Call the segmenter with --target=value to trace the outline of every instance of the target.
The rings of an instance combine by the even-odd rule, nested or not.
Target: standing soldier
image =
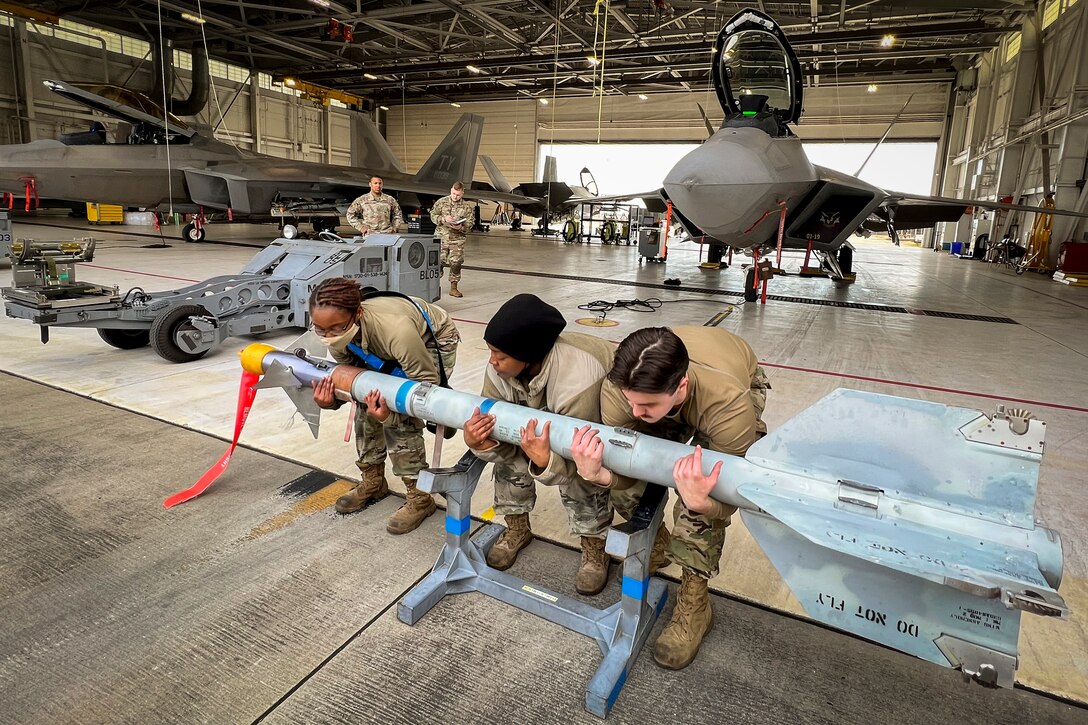
[[[381,176],[375,175],[370,178],[370,192],[355,199],[347,210],[347,221],[365,237],[370,233],[396,233],[404,223],[403,214],[396,199],[382,192],[384,182]]]
[[[449,267],[450,296],[459,298],[463,296],[458,287],[464,255],[464,247],[467,231],[466,226],[472,215],[471,205],[464,199],[464,185],[458,181],[452,185],[450,195],[440,199],[432,206],[430,214],[431,221],[436,225],[436,233],[441,241],[441,251],[442,269]]]

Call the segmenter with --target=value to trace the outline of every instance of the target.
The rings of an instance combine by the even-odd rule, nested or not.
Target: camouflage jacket
[[[404,223],[403,214],[395,198],[383,193],[376,197],[369,192],[354,200],[348,209],[346,214],[349,224],[357,229],[366,228],[369,233],[395,233]]]
[[[544,359],[540,372],[527,383],[519,379],[505,379],[499,376],[489,364],[486,369],[481,395],[490,399],[513,403],[536,409],[596,422],[600,420],[601,384],[612,365],[614,349],[611,343],[595,336],[574,332],[566,332],[561,334],[552,349]],[[547,467],[542,470],[530,463],[530,473],[537,482],[546,485],[555,485],[578,476],[575,464],[559,456],[553,451]],[[482,459],[492,462],[507,462],[523,454],[517,445],[501,443],[491,449],[476,454]]]
[[[468,230],[472,225],[474,205],[463,198],[458,202],[453,201],[452,197],[448,195],[435,202],[430,211],[430,219],[436,226],[438,235],[443,239],[456,241],[465,239]],[[458,229],[451,228],[443,223],[443,219],[447,214],[455,219],[466,219],[465,223]]]

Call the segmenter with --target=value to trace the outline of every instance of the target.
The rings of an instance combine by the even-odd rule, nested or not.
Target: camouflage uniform
[[[467,234],[466,230],[472,217],[474,205],[463,198],[459,201],[454,201],[451,196],[446,196],[435,202],[430,211],[430,219],[436,226],[436,233],[441,241],[441,259],[443,268],[449,267],[449,281],[454,284],[459,283],[464,254],[464,246]],[[453,229],[443,223],[443,218],[448,215],[456,219],[466,219],[460,229]]]
[[[687,347],[691,362],[688,372],[689,385],[687,398],[678,411],[653,424],[646,423],[632,416],[630,407],[619,388],[606,380],[602,391],[602,417],[605,424],[633,429],[673,441],[689,442],[709,450],[740,456],[768,429],[761,418],[770,384],[750,347],[744,340],[724,330],[701,327],[674,327],[674,331]],[[674,525],[668,559],[707,579],[717,576],[727,528],[735,508],[727,505],[724,517],[719,519],[691,511],[678,499],[673,510]],[[620,515],[629,519],[645,487],[645,482],[635,482],[614,474],[613,504]]]
[[[395,197],[382,193],[377,196],[369,192],[354,200],[347,210],[347,219],[349,224],[360,231],[364,227],[368,228],[368,233],[395,233],[404,223],[403,215]]]
[[[438,361],[440,357],[447,377],[452,375],[460,336],[454,322],[444,310],[418,298],[411,298],[430,318],[438,345],[432,340],[425,320],[415,305],[401,297],[378,297],[362,302],[363,313],[359,333],[353,342],[364,350],[384,360],[395,360],[411,380],[439,384]],[[358,403],[354,424],[358,457],[357,464],[363,473],[371,465],[384,465],[387,453],[392,460],[394,476],[415,480],[427,464],[422,432],[425,424],[419,419],[392,413],[384,424],[366,415],[366,405]],[[332,350],[333,358],[339,363],[358,365],[360,361],[349,351],[340,352]]]
[[[612,363],[614,352],[611,343],[589,335],[569,332],[561,334],[544,360],[540,371],[527,385],[519,379],[503,379],[488,365],[482,391],[484,397],[592,421],[600,420],[601,383]],[[561,498],[568,515],[571,533],[578,536],[604,539],[613,517],[609,490],[587,482],[579,477],[574,463],[553,453],[546,468],[538,469],[515,444],[500,443],[497,447],[476,454],[481,458],[494,463],[495,510],[500,516],[530,513],[536,504],[536,484],[559,486]]]

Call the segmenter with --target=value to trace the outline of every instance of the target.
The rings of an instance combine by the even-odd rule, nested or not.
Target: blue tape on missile
[[[395,395],[394,408],[400,413],[407,413],[407,402],[408,396],[412,388],[416,383],[408,381],[399,386]]]
[[[486,399],[480,406],[480,412],[483,414],[488,414],[491,409],[497,402],[497,401],[490,399]]]
[[[458,536],[467,532],[470,528],[471,518],[468,516],[460,519],[447,515],[445,521],[445,528],[447,532]]]
[[[639,580],[624,576],[622,579],[621,592],[625,596],[640,600],[644,598],[647,586],[648,580]]]

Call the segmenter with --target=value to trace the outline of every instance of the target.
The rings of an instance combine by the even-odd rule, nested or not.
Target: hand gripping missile
[[[811,618],[944,666],[955,667],[982,684],[1011,686],[1015,679],[1020,612],[1065,617],[1068,609],[1058,591],[1063,569],[1060,537],[1033,520],[1037,483],[1046,425],[1023,411],[999,409],[992,417],[967,409],[840,388],[812,406],[751,447],[745,459],[705,450],[702,461],[707,473],[719,459],[724,465],[711,497],[739,508],[744,522]],[[493,437],[516,445],[529,418],[551,422],[551,448],[568,460],[574,432],[584,421],[447,389],[280,351],[265,345],[251,345],[242,352],[243,368],[266,377],[261,386],[285,386],[302,409],[313,383],[331,374],[338,395],[359,401],[376,388],[394,411],[459,429],[477,407],[497,417]],[[690,446],[591,422],[604,442],[604,465],[621,474],[671,487],[674,461],[692,452]],[[310,396],[308,420],[316,432],[316,410]]]

